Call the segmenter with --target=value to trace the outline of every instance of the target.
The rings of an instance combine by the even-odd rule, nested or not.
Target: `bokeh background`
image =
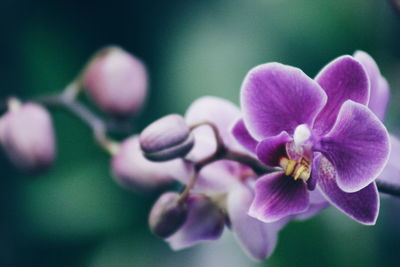
[[[151,121],[165,114],[175,112],[183,113],[189,104],[199,96],[213,95],[227,98],[237,103],[241,81],[248,70],[259,63],[277,61],[299,67],[312,77],[330,60],[343,54],[351,54],[358,49],[365,50],[375,58],[391,85],[392,95],[387,119],[388,129],[398,134],[400,106],[400,17],[386,0],[296,0],[192,0],[158,1],[116,0],[112,1],[44,0],[0,0],[0,99],[14,94],[25,99],[60,90],[73,78],[94,51],[107,44],[118,44],[142,59],[148,67],[151,80],[151,90],[145,109],[133,119],[138,132]],[[292,223],[281,232],[278,246],[272,257],[264,262],[256,263],[247,258],[228,232],[220,242],[202,245],[175,253],[162,241],[151,234],[147,226],[147,215],[158,194],[144,195],[130,192],[120,187],[111,179],[108,156],[92,142],[90,130],[77,119],[62,111],[52,112],[57,134],[58,155],[56,164],[48,174],[33,177],[20,173],[0,154],[0,266],[211,266],[364,266],[400,266],[400,204],[391,198],[383,198],[380,219],[375,227],[360,226],[331,207],[305,223]]]

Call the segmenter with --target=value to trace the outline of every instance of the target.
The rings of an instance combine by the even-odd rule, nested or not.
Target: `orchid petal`
[[[393,184],[400,186],[400,140],[396,137],[392,135],[390,135],[391,150],[388,162],[387,164],[380,175],[378,176],[377,180]]]
[[[229,194],[227,200],[227,207],[232,229],[236,238],[240,244],[249,255],[257,260],[261,260],[270,256],[276,246],[277,240],[277,235],[279,230],[282,226],[282,222],[270,223],[266,224],[248,215],[247,212],[250,206],[254,196],[252,191],[247,186],[242,185],[234,188]]]
[[[326,158],[332,163],[336,171],[336,176],[337,183],[340,189],[346,192],[356,192],[373,182],[381,172],[385,166],[387,162],[390,150],[389,136],[385,127],[379,119],[364,105],[348,100],[343,105],[338,115],[337,120],[329,133],[320,140],[320,144],[315,149],[323,153]]]
[[[234,150],[245,151],[236,140],[231,133],[230,130],[235,122],[240,118],[241,114],[239,108],[231,102],[221,98],[209,96],[205,96],[198,99],[191,104],[185,115],[186,123],[189,125],[194,125],[199,123],[208,122],[212,123],[216,126],[225,145]],[[196,128],[194,131],[196,143],[199,136],[208,140],[210,144],[207,148],[209,154],[213,153],[216,148],[215,136],[210,126],[209,125],[205,125]],[[194,147],[189,155],[196,155],[197,151],[205,149],[195,145]]]
[[[319,191],[320,190],[316,190],[309,192],[310,198],[309,196],[310,202],[308,209],[305,211],[295,215],[293,217],[294,220],[301,221],[307,220],[318,214],[320,212],[326,208],[330,205],[328,201],[326,199]]]
[[[304,212],[298,214],[294,216],[294,220],[301,221],[307,220],[315,216],[320,212],[329,207],[329,203],[327,202],[323,202],[325,203],[310,204],[308,209]]]
[[[221,235],[224,228],[224,216],[220,209],[209,199],[203,195],[191,195],[187,201],[189,212],[185,223],[177,232],[167,239],[168,242],[172,249],[177,250],[183,249],[194,245],[200,242],[208,240],[217,240]]]
[[[240,164],[232,161],[225,160],[221,160],[209,164],[202,168],[200,171],[196,181],[195,188],[198,192],[215,194],[222,193],[226,193],[231,187],[241,183],[241,182],[237,174],[241,168]]]
[[[249,215],[262,221],[268,223],[278,221],[286,216],[299,213],[304,211],[308,208],[309,202],[309,194],[307,190],[306,185],[301,179],[295,181],[292,177],[286,176],[281,172],[277,172],[265,175],[257,180],[255,187],[255,197],[249,211]]]
[[[277,63],[269,63],[253,68],[247,75],[243,83],[241,91],[241,102],[245,124],[252,137],[259,141],[266,138],[274,136],[286,130],[291,136],[298,125],[305,124],[311,126],[315,118],[326,102],[326,95],[317,83],[310,78],[299,69]]]
[[[379,208],[379,196],[375,182],[373,182],[357,192],[349,193],[342,191],[337,185],[335,179],[335,169],[325,157],[321,157],[318,170],[318,186],[325,197],[335,206],[340,210],[355,220],[363,224],[370,225],[374,225],[378,216]]]
[[[361,64],[350,56],[343,56],[334,60],[322,69],[315,79],[325,91],[328,97],[328,101],[322,111],[319,113],[314,125],[314,129],[316,129],[319,134],[323,134],[329,131],[335,123],[337,115],[342,105],[345,101],[350,100],[363,104],[367,104],[369,99],[369,80],[366,72]]]
[[[369,77],[370,81],[370,99],[368,105],[371,110],[383,121],[386,111],[389,98],[390,91],[389,86],[386,80],[381,74],[379,68],[374,60],[370,55],[363,51],[358,51],[354,54],[354,58],[360,62],[364,67]]]
[[[244,123],[243,119],[241,119],[237,121],[232,129],[232,133],[233,135],[240,144],[249,151],[253,153],[256,153],[256,147],[258,143],[250,134],[247,129]]]
[[[268,166],[273,167],[279,166],[279,162],[281,158],[287,155],[286,150],[286,144],[291,141],[290,136],[285,132],[281,132],[279,135],[271,137],[265,139],[259,143],[256,149],[258,159],[262,162]]]

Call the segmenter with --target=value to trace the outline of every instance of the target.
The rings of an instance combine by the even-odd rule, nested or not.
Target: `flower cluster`
[[[137,192],[150,192],[178,182],[183,188],[182,192],[167,191],[160,196],[150,212],[149,225],[154,234],[164,238],[173,249],[178,250],[206,241],[218,239],[226,228],[232,231],[238,242],[251,258],[259,260],[269,257],[274,250],[280,230],[291,221],[308,219],[331,205],[356,221],[368,225],[375,224],[379,211],[379,194],[377,184],[393,183],[393,177],[400,174],[399,163],[400,140],[388,134],[383,122],[389,98],[389,86],[374,60],[366,52],[358,51],[352,56],[342,56],[327,64],[313,80],[298,68],[277,63],[269,63],[258,66],[249,71],[243,82],[240,95],[240,108],[228,101],[217,97],[205,96],[193,102],[184,115],[172,114],[155,121],[138,134],[134,134],[119,142],[109,139],[107,124],[78,101],[77,96],[83,89],[103,113],[124,120],[127,116],[137,113],[144,103],[147,92],[147,75],[145,67],[139,60],[118,47],[108,47],[97,52],[78,77],[61,94],[25,103],[13,98],[8,100],[8,110],[0,119],[0,143],[9,159],[17,166],[29,172],[47,170],[55,158],[55,140],[51,117],[45,106],[62,106],[80,118],[92,128],[96,142],[111,154],[111,168],[114,180],[122,186]]]
[[[242,85],[240,97],[241,109],[226,100],[215,97],[204,97],[197,100],[189,107],[184,117],[175,114],[164,117],[148,126],[140,135],[130,138],[114,158],[113,165],[116,176],[121,183],[135,187],[140,186],[149,189],[175,180],[184,185],[185,189],[180,195],[174,192],[165,192],[155,204],[150,214],[149,223],[154,233],[165,239],[173,249],[182,249],[206,240],[214,240],[219,238],[225,226],[233,232],[238,241],[250,256],[259,260],[268,257],[275,247],[279,230],[292,220],[303,220],[311,217],[331,204],[354,220],[367,225],[375,224],[379,210],[379,196],[375,179],[384,179],[394,173],[389,167],[384,170],[389,158],[392,140],[382,122],[384,117],[389,96],[389,87],[373,59],[366,52],[358,51],[352,56],[342,56],[327,64],[313,80],[299,69],[278,63],[269,63],[258,66],[249,71]]]

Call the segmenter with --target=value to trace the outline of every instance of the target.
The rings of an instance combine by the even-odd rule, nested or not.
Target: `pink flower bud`
[[[87,93],[104,112],[118,116],[126,116],[137,112],[142,105],[146,97],[147,91],[147,74],[146,69],[143,63],[127,52],[120,48],[113,46],[100,50],[90,62],[83,75],[83,85]]]
[[[18,167],[25,171],[34,172],[46,170],[53,162],[55,155],[55,144],[53,128],[51,118],[47,110],[38,104],[30,103],[19,105],[15,105],[0,118],[0,142],[8,158]]]
[[[182,116],[176,114],[172,114],[155,121],[143,130],[140,136],[140,144],[146,158],[152,161],[166,161],[184,156],[193,148],[194,142],[194,138],[190,131],[190,130]]]

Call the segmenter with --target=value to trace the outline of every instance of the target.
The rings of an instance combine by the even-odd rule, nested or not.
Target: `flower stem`
[[[262,175],[276,170],[273,168],[268,167],[257,160],[257,159],[246,154],[241,153],[229,150],[228,150],[225,156],[225,159],[235,161],[247,166],[248,166],[253,169],[253,171],[258,175]]]
[[[215,154],[220,153],[221,150],[224,150],[224,143],[219,131],[217,127],[213,122],[209,121],[203,121],[199,122],[190,126],[189,128],[191,131],[201,126],[209,126],[213,132],[215,138],[216,144],[216,150]]]
[[[393,196],[400,197],[400,185],[389,183],[378,179],[376,182],[378,189],[379,192],[391,195]]]
[[[191,178],[189,182],[186,186],[184,190],[181,194],[178,201],[179,203],[183,203],[187,198],[189,196],[190,192],[194,186],[197,180],[198,174],[199,173],[195,170],[193,173]]]
[[[113,155],[117,152],[119,146],[117,142],[110,139],[107,135],[107,126],[106,122],[99,117],[82,104],[74,99],[73,95],[66,93],[64,93],[69,91],[65,90],[62,94],[58,94],[42,97],[35,99],[35,101],[48,107],[61,107],[68,111],[78,118],[92,129],[94,137],[97,143],[110,154]],[[74,87],[69,87],[74,90]]]

